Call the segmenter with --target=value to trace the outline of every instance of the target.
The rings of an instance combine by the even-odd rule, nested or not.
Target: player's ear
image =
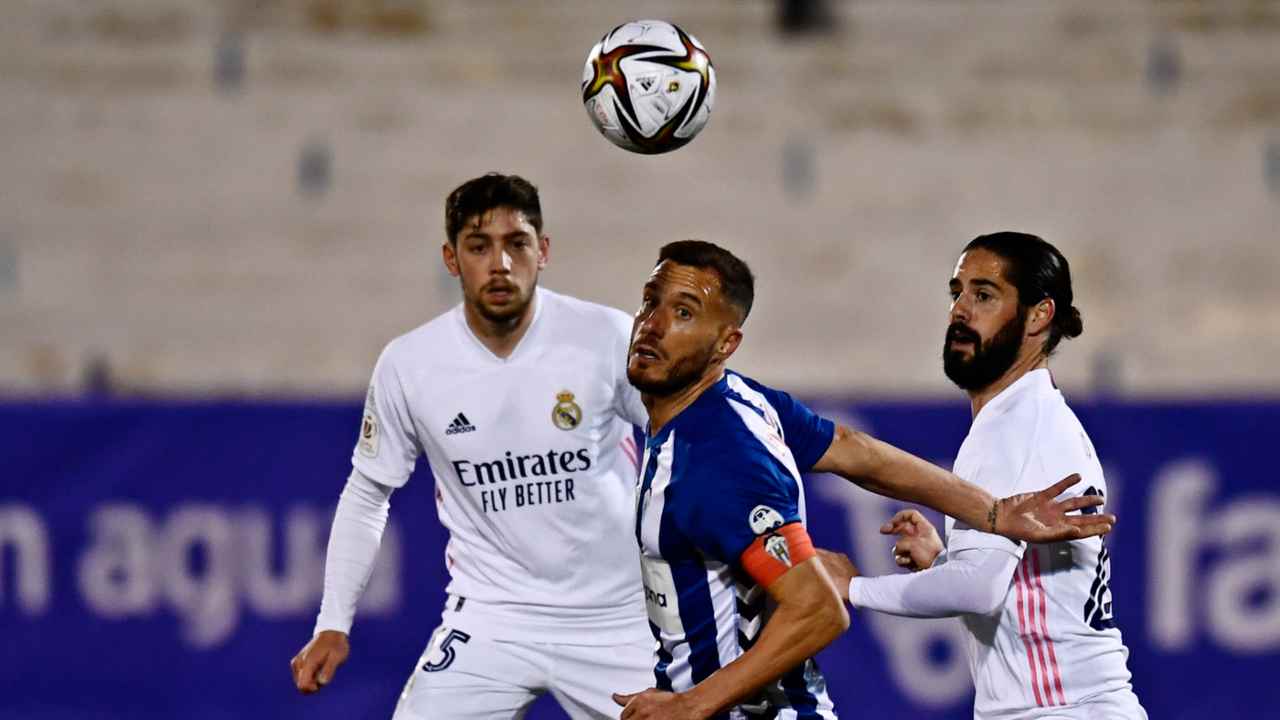
[[[1047,331],[1050,327],[1056,311],[1056,307],[1053,298],[1045,298],[1032,307],[1026,325],[1026,331],[1028,335],[1035,336]]]
[[[723,360],[727,360],[739,347],[743,337],[741,329],[735,324],[728,324],[721,333],[716,348],[716,354]]]
[[[539,270],[545,268],[549,261],[551,238],[546,234],[541,234],[538,239],[538,259],[537,266]]]
[[[456,244],[446,241],[442,246],[442,255],[444,264],[449,273],[455,277],[460,276],[460,270],[458,262]]]

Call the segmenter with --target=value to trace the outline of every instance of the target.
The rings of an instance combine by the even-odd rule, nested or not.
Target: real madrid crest
[[[557,400],[551,414],[553,423],[557,428],[567,431],[572,430],[578,426],[582,419],[582,411],[580,407],[575,401],[575,395],[566,389],[556,394]]]

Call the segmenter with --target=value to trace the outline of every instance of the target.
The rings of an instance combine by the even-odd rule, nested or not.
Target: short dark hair
[[[538,190],[533,184],[519,176],[492,172],[465,182],[450,193],[445,202],[445,218],[447,238],[450,243],[455,243],[466,221],[473,216],[479,216],[498,207],[507,207],[522,212],[540,236],[542,229],[542,217]]]
[[[672,242],[662,247],[655,267],[667,260],[702,269],[712,269],[719,277],[724,297],[740,314],[739,324],[744,323],[750,312],[754,297],[754,276],[746,263],[727,250],[709,242],[691,239]]]
[[[1006,263],[1006,279],[1017,289],[1019,304],[1027,308],[1047,298],[1055,302],[1055,313],[1044,348],[1046,356],[1053,352],[1062,338],[1075,338],[1083,333],[1083,325],[1080,312],[1074,305],[1069,263],[1058,249],[1040,237],[1026,233],[1005,231],[980,236],[969,242],[964,250],[985,249],[1001,257]]]

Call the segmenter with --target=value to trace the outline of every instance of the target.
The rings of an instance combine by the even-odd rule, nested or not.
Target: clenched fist
[[[623,707],[620,717],[624,720],[702,720],[707,716],[692,706],[685,694],[667,692],[651,688],[642,692],[633,694],[615,693],[611,696],[614,702]]]
[[[349,643],[347,634],[337,631],[327,630],[319,633],[308,642],[292,659],[290,664],[295,684],[299,691],[305,694],[314,693],[331,681],[337,669],[349,656]]]
[[[858,570],[849,557],[845,554],[818,548],[816,552],[820,561],[831,578],[841,598],[847,602],[849,598],[849,586],[851,579],[860,575]]]

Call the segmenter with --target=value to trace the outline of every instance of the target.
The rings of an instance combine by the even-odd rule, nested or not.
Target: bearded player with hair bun
[[[844,596],[854,607],[919,618],[959,617],[967,630],[965,647],[976,689],[974,716],[980,720],[1143,720],[1147,716],[1131,687],[1126,648],[1113,618],[1108,549],[1100,536],[1033,545],[1015,542],[955,518],[947,518],[945,547],[931,523],[916,510],[903,510],[883,526],[880,532],[900,536],[894,548],[896,563],[917,573],[863,578],[845,556],[823,552],[823,560]],[[1033,234],[1003,232],[977,237],[964,248],[949,283],[952,305],[943,354],[945,375],[969,395],[974,421],[955,462],[955,473],[997,495],[1031,490],[1046,475],[1078,475],[1083,481],[1065,497],[1105,497],[1108,485],[1091,441],[1054,382],[1048,363],[1061,340],[1080,336],[1084,327],[1074,301],[1068,261],[1055,247]]]

